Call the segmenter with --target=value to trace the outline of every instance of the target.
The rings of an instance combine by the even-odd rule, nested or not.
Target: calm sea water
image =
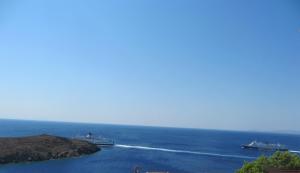
[[[261,133],[239,132],[191,129],[165,128],[130,126],[90,124],[64,123],[27,121],[0,120],[0,136],[15,136],[34,135],[44,133],[69,137],[73,137],[90,131],[95,134],[116,140],[117,146],[112,148],[104,148],[102,151],[92,155],[69,159],[45,161],[32,163],[10,164],[0,166],[0,173],[64,173],[68,172],[73,173],[132,173],[134,166],[139,166],[145,171],[168,171],[172,173],[228,173],[233,172],[240,167],[244,161],[250,161],[261,154],[270,154],[251,150],[245,150],[241,149],[240,145],[255,140],[265,141],[284,144],[289,148],[296,151],[300,150],[300,135]]]

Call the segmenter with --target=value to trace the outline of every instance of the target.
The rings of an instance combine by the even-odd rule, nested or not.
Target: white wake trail
[[[294,150],[289,150],[289,152],[294,153],[299,153],[300,155],[300,151]]]
[[[116,147],[125,148],[133,149],[148,150],[160,151],[167,152],[180,153],[191,154],[202,155],[206,156],[223,157],[233,158],[246,159],[255,159],[256,157],[245,156],[239,155],[232,155],[222,154],[212,153],[202,152],[194,151],[182,150],[178,150],[162,148],[148,147],[143,146],[127,145],[117,144],[115,145]]]

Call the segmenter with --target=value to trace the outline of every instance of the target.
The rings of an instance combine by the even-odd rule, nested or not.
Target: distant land
[[[287,134],[291,134],[300,135],[300,131],[294,130],[277,130],[279,131],[274,131],[274,133],[280,133]]]
[[[23,137],[0,137],[0,164],[15,163],[22,162],[39,161],[64,158],[75,157],[94,153],[100,150],[97,146],[93,144],[86,141],[65,138],[63,137],[54,136],[43,134],[43,135]]]

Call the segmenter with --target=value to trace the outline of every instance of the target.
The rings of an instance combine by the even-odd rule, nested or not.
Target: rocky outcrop
[[[75,139],[70,139],[62,137],[47,135],[38,135],[40,136],[18,137],[14,137],[10,138],[6,137],[4,138],[0,138],[0,164],[21,162],[36,161],[65,158],[72,157],[76,157],[81,155],[85,155],[94,153],[100,150],[99,147],[89,142]]]

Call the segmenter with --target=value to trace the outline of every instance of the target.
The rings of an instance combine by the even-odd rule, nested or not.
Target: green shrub
[[[287,152],[279,152],[275,152],[272,156],[268,157],[262,156],[252,162],[245,162],[242,168],[237,171],[237,173],[266,173],[268,168],[269,169],[273,169],[288,170],[300,170],[300,158],[298,155],[285,151]]]

